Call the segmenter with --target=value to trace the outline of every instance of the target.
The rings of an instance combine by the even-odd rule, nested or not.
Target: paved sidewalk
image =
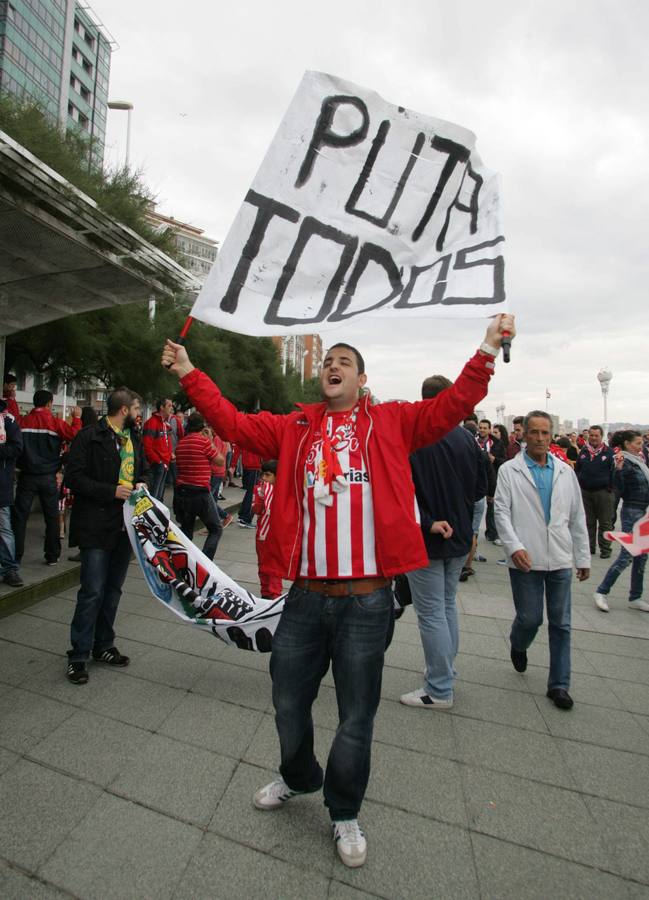
[[[276,813],[255,811],[250,801],[253,790],[274,776],[277,758],[267,657],[233,649],[179,622],[149,595],[139,570],[132,565],[118,619],[119,647],[133,659],[125,671],[92,666],[89,685],[74,687],[63,676],[75,590],[66,591],[0,620],[0,853],[0,898],[261,898],[426,898],[481,898],[619,900],[649,897],[649,615],[625,610],[624,577],[607,616],[594,609],[590,595],[605,565],[597,559],[592,581],[575,586],[573,712],[560,712],[545,697],[548,641],[541,635],[531,651],[529,672],[519,676],[511,667],[507,640],[512,606],[506,568],[495,565],[499,549],[487,544],[488,563],[476,563],[477,575],[461,588],[461,649],[455,707],[448,712],[409,709],[397,703],[400,694],[421,684],[422,654],[412,609],[397,624],[384,675],[383,698],[376,721],[372,776],[361,820],[369,839],[368,863],[361,870],[347,870],[337,861],[320,795],[296,799]],[[216,560],[235,578],[257,590],[254,533],[232,525],[225,533]],[[331,676],[327,676],[314,711],[317,744],[322,759],[337,722]]]

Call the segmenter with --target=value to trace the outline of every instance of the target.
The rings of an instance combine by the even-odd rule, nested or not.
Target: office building
[[[276,336],[271,339],[277,349],[284,374],[290,369],[300,374],[303,381],[319,377],[322,368],[323,354],[322,340],[316,333],[309,335],[298,335]]]
[[[93,160],[98,164],[102,163],[105,140],[111,53],[116,44],[86,5],[82,6],[75,0],[0,0],[0,92],[11,94],[18,98],[35,100],[62,130],[77,129],[88,137],[91,144]]]

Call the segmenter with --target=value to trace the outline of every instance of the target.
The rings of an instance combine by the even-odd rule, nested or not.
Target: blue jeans
[[[511,630],[510,637],[512,649],[525,652],[532,643],[543,620],[543,602],[545,593],[548,620],[550,663],[548,682],[548,689],[559,688],[567,690],[570,684],[571,659],[570,650],[571,587],[572,569],[561,569],[550,571],[532,571],[525,573],[510,567],[509,572],[516,614]]]
[[[634,557],[622,546],[617,558],[607,571],[601,584],[597,589],[598,593],[607,595],[617,579],[628,566],[632,564],[629,601],[640,599],[643,593],[643,584],[644,572],[647,560],[647,554],[641,554]],[[621,525],[624,532],[630,533],[636,521],[644,515],[645,511],[642,507],[631,507],[624,503],[621,513]]]
[[[293,585],[289,592],[277,630],[273,638],[270,668],[273,685],[273,697],[281,754],[280,772],[288,786],[295,790],[317,791],[323,783],[323,771],[314,754],[314,730],[311,709],[321,682],[331,662],[339,714],[339,723],[330,751],[324,782],[324,799],[332,820],[357,818],[369,777],[373,725],[380,698],[384,654],[394,627],[392,591],[387,587],[369,594],[344,597],[328,597],[323,594],[304,590]]]
[[[15,542],[14,535],[11,524],[11,508],[8,506],[0,507],[0,579],[12,571],[18,571],[18,564],[15,557]]]
[[[217,511],[222,521],[227,517],[228,513],[220,507],[218,502],[220,490],[223,483],[223,477],[212,475],[210,481],[210,490],[217,508]]]
[[[452,699],[455,675],[454,660],[458,652],[459,638],[456,595],[460,575],[465,557],[456,557],[448,559],[430,559],[427,567],[412,571],[407,574],[412,596],[413,605],[416,611],[426,664],[424,687],[425,692],[436,699]]]
[[[477,537],[479,533],[480,526],[485,513],[486,503],[486,498],[482,498],[474,503],[473,511],[472,526],[473,534]]]
[[[164,499],[164,492],[168,471],[168,470],[163,463],[152,463],[150,467],[151,474],[150,479],[150,492],[152,496],[161,501]]]
[[[115,634],[113,627],[131,555],[131,545],[126,532],[121,532],[116,548],[111,550],[81,548],[81,581],[71,628],[71,650],[67,651],[70,662],[88,661],[91,651],[99,654],[114,645]]]
[[[242,487],[246,490],[239,511],[239,520],[251,525],[253,516],[252,510],[253,494],[255,486],[260,475],[260,469],[244,469],[242,477]]]

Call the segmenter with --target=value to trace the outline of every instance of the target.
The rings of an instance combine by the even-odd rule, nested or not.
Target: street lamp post
[[[613,376],[611,370],[605,367],[598,372],[597,376],[601,389],[603,401],[603,412],[604,420],[602,424],[605,440],[607,435],[608,429],[607,399],[609,390],[609,386]]]
[[[127,121],[126,151],[125,156],[125,167],[129,168],[130,152],[131,130],[131,114],[134,107],[130,101],[109,101],[107,105],[109,109],[127,111],[128,116]]]
[[[301,362],[301,384],[304,385],[305,369],[305,358],[309,355],[310,351],[308,349],[302,351]]]

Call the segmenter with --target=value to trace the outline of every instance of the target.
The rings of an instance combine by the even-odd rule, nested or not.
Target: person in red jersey
[[[270,531],[272,503],[277,469],[277,460],[266,460],[261,463],[261,477],[255,486],[252,508],[252,512],[257,516],[256,549],[258,561],[258,570],[261,593],[262,598],[275,599],[282,594],[282,579],[276,575],[268,574],[266,563],[266,542]]]
[[[367,842],[357,820],[369,777],[373,722],[379,702],[384,654],[394,627],[391,579],[394,574],[426,566],[428,559],[419,523],[409,460],[410,453],[437,440],[457,425],[485,397],[504,331],[515,333],[513,316],[501,314],[491,320],[483,343],[450,388],[433,398],[411,403],[390,402],[372,406],[363,390],[367,381],[362,354],[346,343],[336,343],[325,355],[320,380],[323,400],[283,416],[264,412],[251,415],[240,413],[222,394],[208,376],[194,368],[183,346],[167,340],[161,363],[176,373],[188,398],[223,438],[266,458],[279,459],[273,503],[273,525],[268,534],[268,572],[293,580],[273,642],[271,664],[274,704],[281,751],[280,777],[256,792],[253,803],[261,810],[279,809],[294,795],[324,790],[338,855],[344,864],[354,868],[366,862]],[[311,708],[328,667],[332,666],[340,721],[331,747],[325,776],[315,756]]]
[[[211,491],[211,461],[217,454],[217,450],[209,436],[205,432],[205,421],[199,413],[193,413],[189,416],[185,435],[179,442],[176,448],[177,477],[173,505],[180,528],[189,539],[193,539],[194,527],[197,516],[209,531],[202,551],[209,559],[213,559],[223,531],[223,527]]]

